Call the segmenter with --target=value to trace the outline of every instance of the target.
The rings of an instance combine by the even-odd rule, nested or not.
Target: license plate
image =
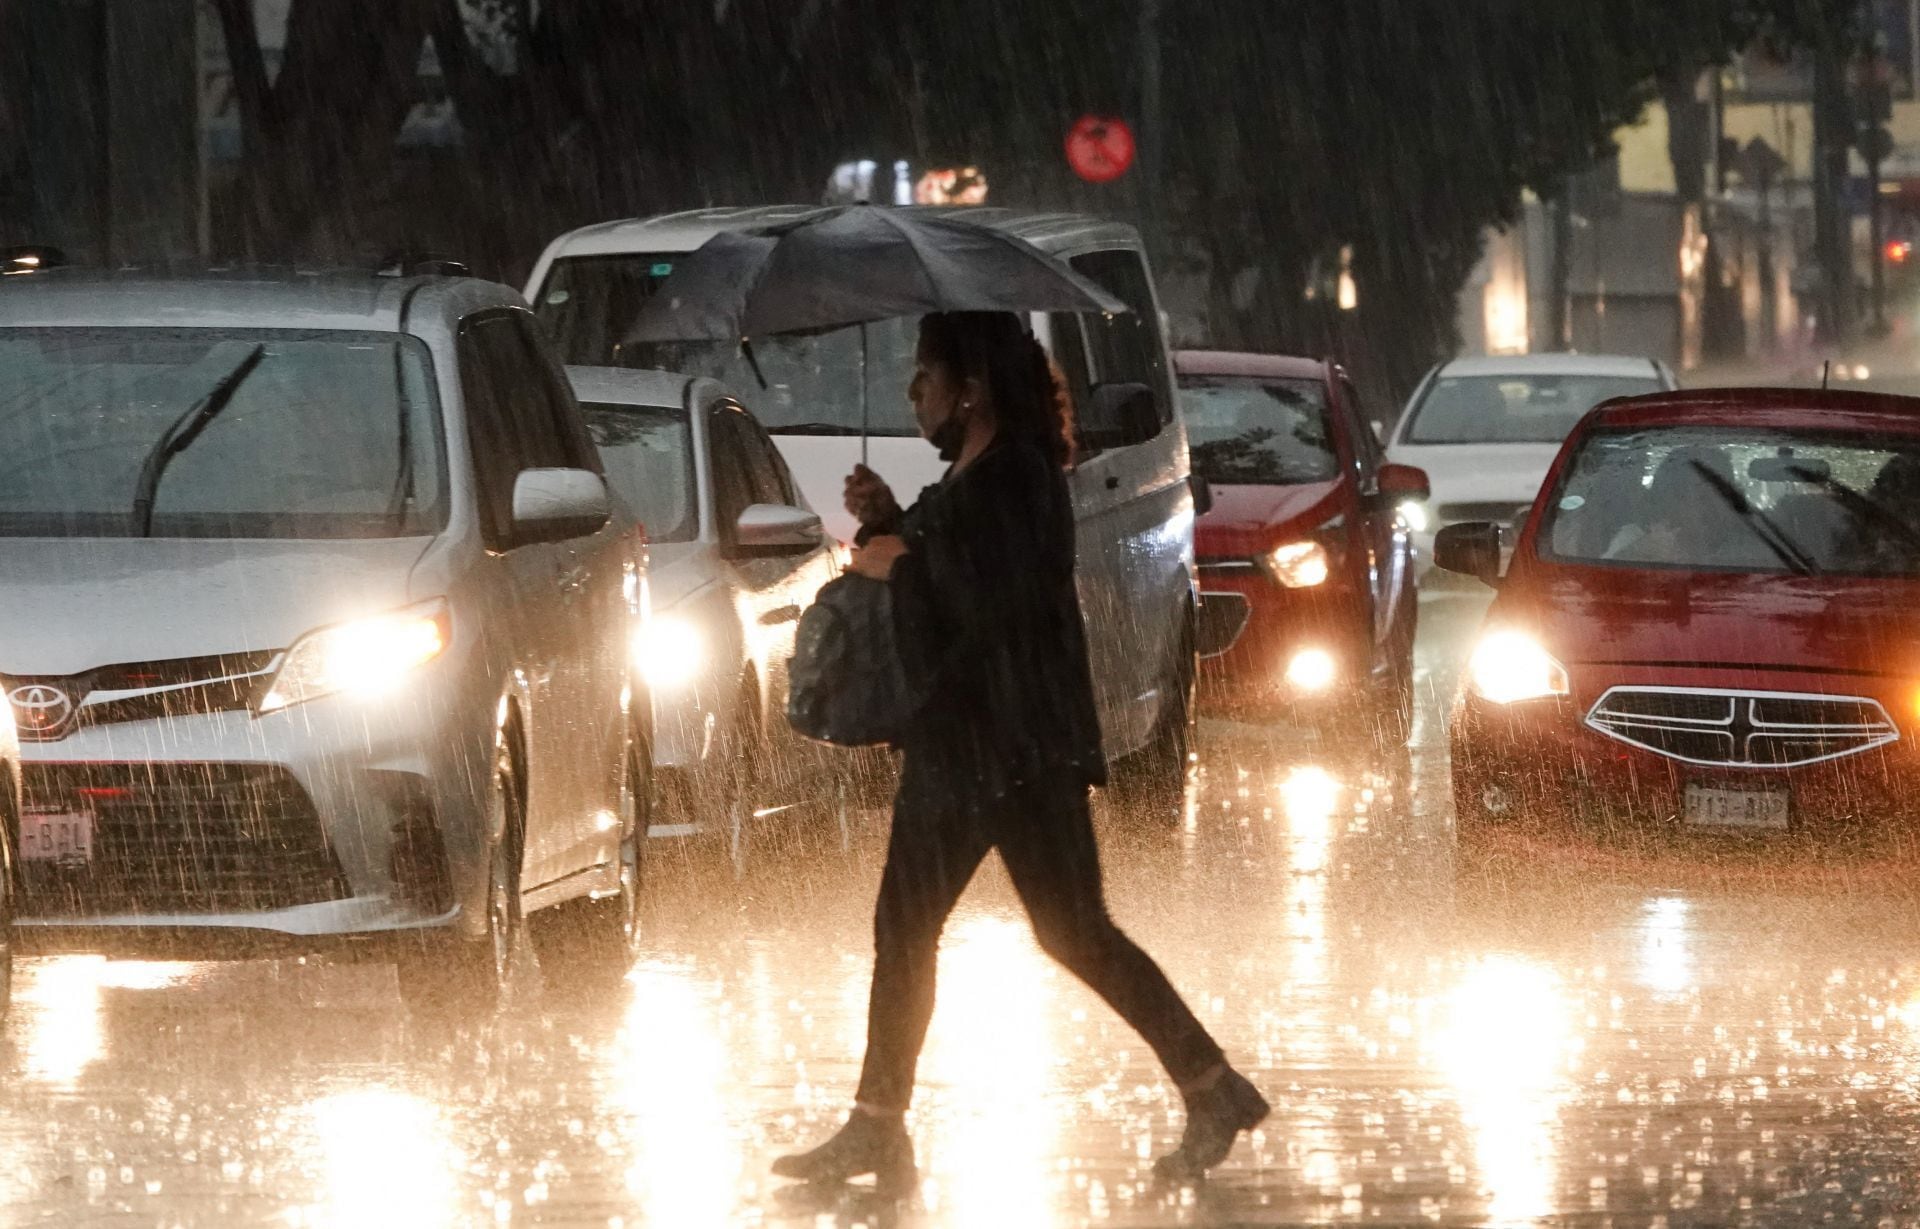
[[[1735,789],[1690,785],[1686,787],[1684,797],[1684,820],[1691,825],[1748,829],[1783,830],[1789,827],[1789,793],[1782,790]]]
[[[85,812],[50,811],[28,811],[21,817],[20,856],[22,860],[62,863],[85,863],[91,860],[93,841],[93,814]]]

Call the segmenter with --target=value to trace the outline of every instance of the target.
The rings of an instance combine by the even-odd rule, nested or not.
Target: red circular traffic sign
[[[1090,115],[1081,117],[1070,129],[1065,142],[1066,155],[1070,166],[1081,179],[1094,183],[1106,183],[1118,179],[1132,166],[1136,151],[1135,138],[1128,124],[1121,119]]]

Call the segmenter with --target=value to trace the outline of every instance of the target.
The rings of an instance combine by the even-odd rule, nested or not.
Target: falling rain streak
[[[1103,810],[1115,914],[1161,956],[1208,1023],[1276,1095],[1276,1113],[1198,1194],[1157,1189],[1147,1165],[1179,1126],[1178,1100],[1148,1053],[1103,1005],[1037,949],[1006,878],[991,861],[949,925],[915,1119],[922,1174],[912,1223],[945,1226],[1416,1221],[1507,1224],[1589,1215],[1645,1226],[1746,1210],[1760,1224],[1920,1213],[1920,1172],[1901,1145],[1920,1124],[1920,946],[1898,921],[1898,890],[1870,874],[1798,872],[1754,888],[1565,851],[1492,872],[1459,859],[1449,832],[1436,712],[1426,698],[1411,751],[1382,758],[1303,734],[1220,721],[1203,725],[1201,778],[1183,824],[1150,827]],[[808,1207],[766,1176],[767,1160],[836,1120],[858,1069],[870,958],[864,934],[883,838],[879,812],[859,811],[843,852],[830,816],[813,816],[820,838],[771,846],[738,877],[726,859],[658,858],[643,953],[612,1001],[571,990],[564,954],[544,945],[505,1015],[486,1031],[446,1030],[408,1015],[384,965],[199,965],[56,956],[22,963],[0,1102],[4,1223],[377,1226],[861,1223],[875,1211],[856,1197]],[[1420,657],[1423,698],[1449,693],[1476,602],[1429,600]]]

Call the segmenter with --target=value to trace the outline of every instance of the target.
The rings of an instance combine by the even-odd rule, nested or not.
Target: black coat
[[[973,796],[995,798],[1018,786],[1069,780],[1083,786],[1105,784],[1106,772],[1082,615],[1074,580],[1074,520],[1067,477],[1035,441],[1002,437],[966,469],[925,490],[896,527],[909,551],[896,562],[891,581],[901,654],[908,669],[929,682],[929,700],[898,742],[915,777],[935,779]]]

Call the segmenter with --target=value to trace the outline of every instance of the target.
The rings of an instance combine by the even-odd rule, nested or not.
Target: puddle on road
[[[1425,1221],[1461,1225],[1607,1216],[1616,1225],[1900,1220],[1920,1214],[1920,943],[1906,914],[1870,890],[1832,891],[1791,877],[1763,887],[1586,874],[1579,862],[1460,871],[1448,836],[1442,767],[1428,744],[1392,764],[1357,762],[1295,737],[1209,727],[1207,781],[1182,822],[1159,829],[1103,815],[1112,906],[1274,1101],[1275,1115],[1201,1191],[1154,1190],[1148,1165],[1178,1134],[1177,1100],[1142,1043],[1034,944],[1003,872],[991,860],[948,929],[914,1129],[923,1170],[919,1200],[896,1224],[934,1226]],[[408,1020],[380,966],[202,965],[41,958],[22,965],[0,1105],[0,1224],[705,1226],[880,1223],[864,1200],[799,1207],[765,1171],[770,1157],[832,1129],[858,1076],[879,843],[871,827],[844,855],[833,841],[742,880],[691,872],[658,882],[647,955],[622,986],[597,996],[545,961],[544,984],[487,1031],[439,1033]]]

